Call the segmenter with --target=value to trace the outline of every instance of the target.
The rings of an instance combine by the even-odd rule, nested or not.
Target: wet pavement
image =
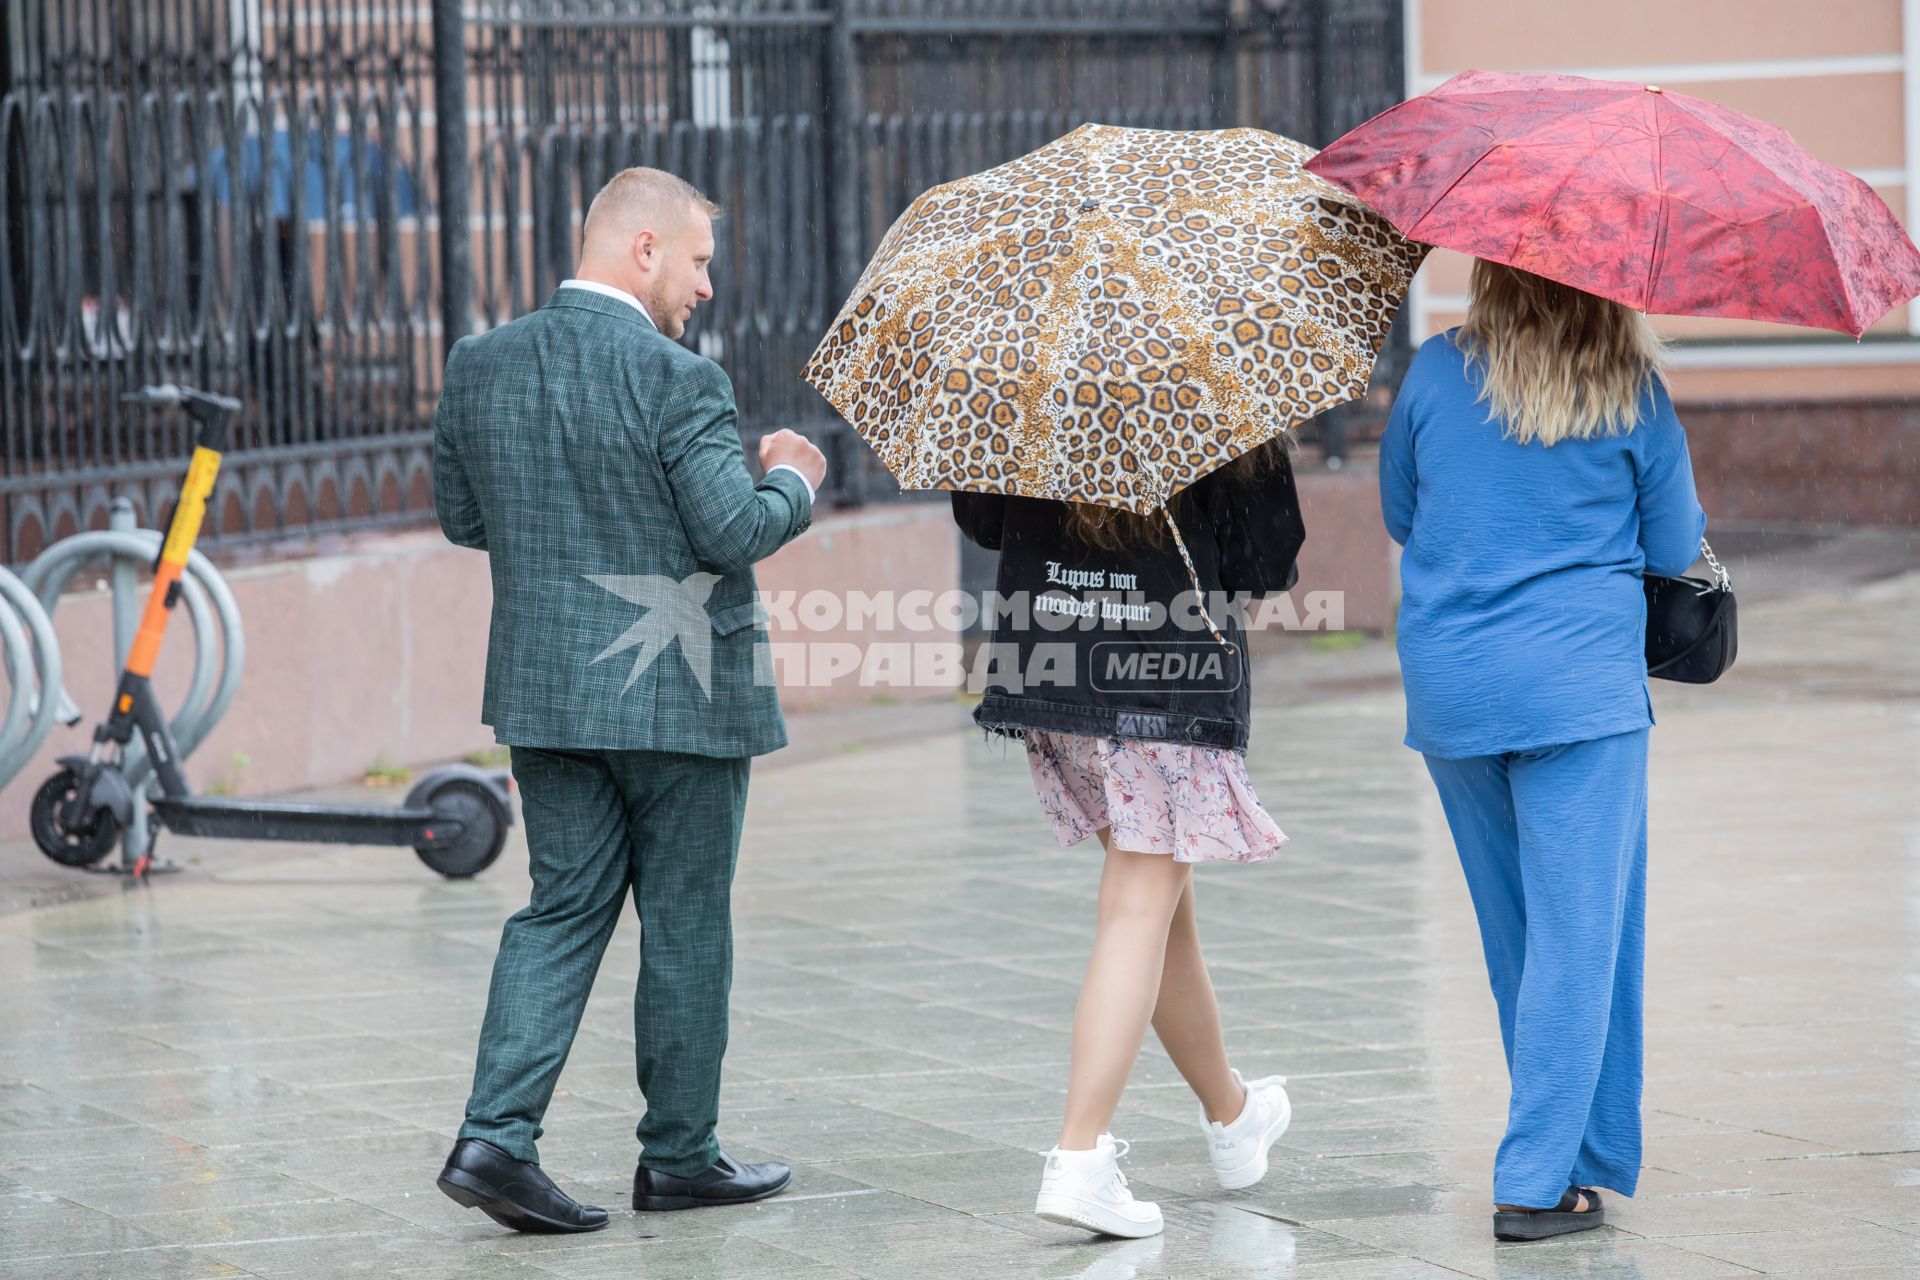
[[[549,1119],[542,1156],[561,1185],[614,1211],[610,1229],[587,1237],[517,1237],[438,1195],[432,1181],[458,1122],[499,922],[526,898],[521,846],[475,882],[441,882],[404,852],[299,850],[262,857],[173,843],[189,870],[138,890],[92,881],[78,898],[27,886],[0,928],[0,1278],[179,1277],[786,1278],[1147,1277],[1639,1277],[1920,1276],[1920,575],[1777,574],[1743,603],[1740,665],[1713,688],[1657,687],[1653,760],[1646,1173],[1637,1199],[1611,1202],[1612,1226],[1555,1243],[1495,1246],[1487,1222],[1491,1156],[1504,1119],[1504,1069],[1468,901],[1425,771],[1403,747],[1389,645],[1333,654],[1297,646],[1263,663],[1251,773],[1293,844],[1272,864],[1201,869],[1199,911],[1235,1062],[1248,1075],[1287,1074],[1297,1115],[1260,1187],[1224,1195],[1212,1183],[1190,1096],[1151,1040],[1115,1122],[1133,1189],[1166,1209],[1164,1238],[1098,1243],[1028,1212],[1061,1109],[1071,1007],[1091,935],[1098,855],[1054,848],[1030,795],[1023,760],[958,727],[959,707],[891,708],[860,727],[757,771],[737,895],[738,963],[721,1137],[734,1155],[793,1162],[793,1191],[760,1206],[648,1216],[624,1209],[634,1153],[630,1005],[638,933],[630,920],[617,935]]]

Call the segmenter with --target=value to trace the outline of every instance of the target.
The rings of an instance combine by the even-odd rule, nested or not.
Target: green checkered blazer
[[[717,757],[760,755],[787,741],[757,611],[753,565],[808,528],[812,504],[803,479],[782,469],[755,484],[744,463],[730,381],[715,364],[668,339],[623,301],[582,290],[562,289],[540,310],[452,347],[435,422],[434,497],[440,523],[452,542],[489,553],[493,600],[482,714],[501,742],[528,747],[659,750]]]

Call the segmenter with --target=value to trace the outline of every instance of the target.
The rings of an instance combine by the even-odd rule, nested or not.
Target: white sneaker
[[[1136,1201],[1127,1187],[1127,1180],[1116,1164],[1129,1145],[1103,1133],[1092,1150],[1065,1150],[1057,1147],[1046,1153],[1046,1165],[1035,1209],[1036,1214],[1049,1221],[1118,1237],[1139,1238],[1160,1234],[1164,1226],[1158,1204]]]
[[[1226,1190],[1244,1189],[1262,1181],[1268,1170],[1268,1151],[1289,1127],[1292,1111],[1283,1076],[1272,1076],[1246,1082],[1235,1069],[1232,1076],[1244,1088],[1246,1099],[1242,1112],[1231,1124],[1223,1125],[1209,1120],[1203,1105],[1200,1110],[1201,1127],[1208,1140],[1210,1158],[1219,1185]]]

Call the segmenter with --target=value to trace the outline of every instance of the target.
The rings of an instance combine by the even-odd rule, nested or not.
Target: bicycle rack
[[[37,752],[53,728],[59,708],[58,698],[48,695],[61,691],[62,669],[58,643],[49,616],[34,593],[13,572],[0,567],[0,650],[3,654],[9,691],[4,719],[0,719],[0,788],[13,778]]]

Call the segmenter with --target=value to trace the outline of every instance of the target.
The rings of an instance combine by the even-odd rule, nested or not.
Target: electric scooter
[[[498,858],[513,820],[505,773],[491,774],[467,765],[449,765],[424,775],[399,807],[351,807],[194,795],[185,778],[169,728],[149,682],[170,615],[181,594],[181,577],[199,534],[227,443],[230,421],[242,406],[232,398],[169,384],[149,387],[124,399],[150,405],[178,406],[199,424],[196,448],[153,570],[152,586],[120,679],[110,717],[95,729],[90,755],[59,757],[60,769],[37,790],[30,808],[31,833],[42,852],[63,865],[85,868],[101,860],[132,818],[137,798],[123,771],[124,755],[134,733],[140,733],[160,787],[150,803],[155,826],[181,835],[273,841],[410,846],[429,867],[452,879],[474,876]],[[135,877],[145,876],[153,860],[150,849],[133,867]]]

